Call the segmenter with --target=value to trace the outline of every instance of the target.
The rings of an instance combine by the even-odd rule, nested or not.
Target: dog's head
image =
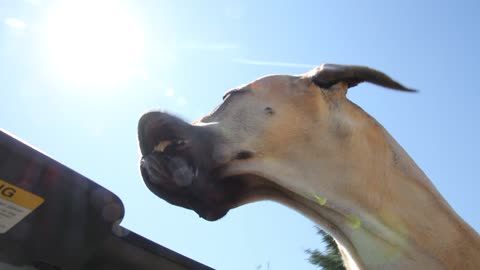
[[[167,113],[155,111],[144,114],[139,121],[138,131],[141,153],[141,173],[146,184],[152,192],[172,204],[191,209],[207,220],[216,220],[222,217],[231,209],[240,205],[267,198],[282,200],[296,195],[298,180],[291,177],[310,173],[307,166],[322,166],[329,170],[339,169],[334,161],[342,158],[338,153],[341,144],[350,139],[354,129],[349,121],[355,121],[355,112],[347,112],[354,107],[342,105],[350,102],[345,97],[346,89],[366,81],[397,90],[411,91],[380,72],[366,67],[325,64],[307,73],[296,76],[276,75],[264,77],[241,87],[228,91],[223,98],[223,102],[214,112],[191,124]],[[349,114],[351,118],[345,118],[341,114]]]

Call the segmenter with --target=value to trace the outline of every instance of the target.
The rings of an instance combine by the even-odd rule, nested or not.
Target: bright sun
[[[140,74],[143,66],[144,48],[144,37],[142,28],[129,8],[120,1],[110,0],[82,0],[80,1],[59,1],[50,11],[46,26],[47,56],[50,67],[56,77],[70,83],[95,87],[108,87],[117,86]]]

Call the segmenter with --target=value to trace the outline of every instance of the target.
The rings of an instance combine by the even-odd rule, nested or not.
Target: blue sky
[[[362,85],[349,90],[349,98],[373,115],[413,157],[456,211],[479,232],[480,226],[477,197],[480,187],[477,175],[480,147],[478,122],[480,97],[478,83],[478,71],[480,40],[478,5],[475,1],[168,1],[81,1],[76,4],[44,0],[16,1],[0,0],[0,127],[23,139],[49,155],[116,193],[124,202],[127,211],[122,225],[158,243],[215,268],[239,270],[258,269],[316,269],[306,261],[305,249],[321,247],[321,240],[315,233],[314,224],[303,216],[283,206],[269,202],[256,203],[233,210],[223,219],[213,223],[202,220],[193,212],[169,205],[151,194],[143,184],[138,169],[139,154],[136,135],[137,120],[142,113],[153,108],[161,108],[189,120],[194,120],[209,112],[221,102],[222,94],[228,89],[268,74],[298,74],[324,62],[367,65],[382,70],[406,85],[421,90],[415,95],[386,90],[372,85]]]

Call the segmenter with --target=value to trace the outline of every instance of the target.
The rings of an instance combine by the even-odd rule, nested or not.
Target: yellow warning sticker
[[[44,202],[44,199],[38,196],[0,179],[0,233],[5,233],[29,214]]]

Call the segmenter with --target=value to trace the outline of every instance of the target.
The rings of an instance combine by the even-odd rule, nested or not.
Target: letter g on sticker
[[[14,196],[16,192],[16,190],[14,188],[7,186],[3,184],[0,184],[0,194],[6,197],[10,198]]]
[[[9,197],[10,198],[14,196],[16,192],[15,188],[7,187],[1,190],[1,194],[5,196],[5,197]]]

